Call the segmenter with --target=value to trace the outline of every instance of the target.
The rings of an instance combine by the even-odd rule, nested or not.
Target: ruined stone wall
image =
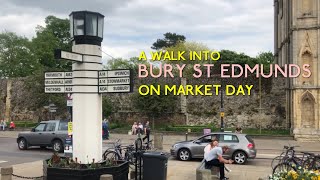
[[[264,108],[260,115],[259,110],[259,92],[258,79],[254,78],[243,78],[241,79],[236,79],[222,80],[223,84],[232,84],[236,86],[248,84],[253,84],[254,86],[250,96],[224,96],[225,124],[226,128],[240,125],[245,128],[258,128],[261,122],[263,128],[286,128],[290,125],[285,121],[285,97],[284,78],[266,79],[262,79],[262,108]],[[165,113],[160,117],[155,119],[156,124],[184,124],[188,121],[190,125],[196,125],[214,123],[218,128],[220,125],[220,96],[187,96],[187,114],[181,113],[180,102],[180,95],[175,109],[175,113]],[[24,87],[24,80],[20,79],[13,82],[12,111],[12,118],[18,120],[32,120],[36,121],[40,119],[46,119],[48,115],[44,112],[42,108],[38,109],[32,109],[28,108],[31,103],[39,100],[27,91],[23,91]],[[134,109],[130,99],[131,93],[127,94],[108,94],[114,106],[115,111],[111,118],[115,121],[132,124],[135,120],[144,122],[150,119],[145,114],[141,113]],[[219,79],[205,79],[195,79],[187,80],[187,84],[221,84]],[[170,84],[180,85],[180,78],[157,79],[158,82],[164,82]],[[135,92],[140,84],[150,84],[155,79],[135,79]],[[0,80],[0,95],[2,98],[5,94],[5,80]],[[1,100],[0,104],[1,116],[4,112],[4,104]]]

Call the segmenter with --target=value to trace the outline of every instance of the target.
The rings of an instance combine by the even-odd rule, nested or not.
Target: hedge
[[[167,131],[183,132],[188,132],[188,128],[189,130],[190,128],[191,132],[203,132],[203,129],[211,129],[211,132],[215,131],[215,128],[211,126],[212,127],[208,126],[168,126],[164,129]]]

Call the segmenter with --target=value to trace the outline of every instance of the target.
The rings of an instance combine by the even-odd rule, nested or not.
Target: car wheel
[[[22,138],[18,140],[18,148],[21,150],[26,150],[28,145],[27,146],[27,142],[26,139]]]
[[[63,145],[61,141],[59,140],[54,140],[56,141],[53,141],[52,145],[54,153],[55,152],[62,152],[63,150]]]
[[[183,161],[186,161],[191,159],[191,154],[189,150],[187,149],[183,149],[179,150],[178,154],[178,158]]]
[[[242,151],[236,151],[233,155],[233,159],[236,164],[245,164],[247,160],[247,155]]]

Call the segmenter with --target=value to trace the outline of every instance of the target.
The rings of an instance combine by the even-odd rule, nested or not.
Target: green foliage
[[[164,85],[160,85],[160,95],[146,95],[144,96],[139,94],[139,92],[135,92],[131,97],[132,103],[135,108],[141,112],[147,114],[149,118],[152,117],[158,117],[164,113],[173,113],[176,106],[177,101],[177,97],[171,94],[165,95],[164,92]],[[153,83],[149,84],[152,85],[156,86],[160,83]]]
[[[276,130],[266,129],[262,129],[261,132],[262,135],[290,135],[290,130],[280,129]],[[254,135],[258,135],[260,134],[260,130],[259,129],[255,129],[252,128],[248,129],[243,129],[243,133],[245,134]],[[231,129],[229,130],[233,130],[235,129]]]
[[[110,129],[131,129],[131,126],[127,124],[123,124],[116,122],[114,123],[110,123],[109,128]]]
[[[102,105],[103,117],[107,117],[106,118],[110,116],[115,109],[115,105],[112,104],[114,103],[112,103],[110,98],[106,96],[103,96],[102,99]]]
[[[33,54],[31,51],[31,47],[32,47],[30,42],[27,38],[19,36],[12,32],[4,32],[0,34],[0,76],[9,78],[24,77],[33,74],[39,67],[38,63],[36,62]]]
[[[15,122],[14,120],[16,127],[25,128],[31,128],[35,127],[38,123],[37,122],[27,121],[17,121]]]
[[[71,70],[71,61],[59,60],[54,59],[54,49],[60,49],[68,51],[72,50],[71,49],[71,41],[69,23],[69,19],[61,19],[54,16],[49,16],[45,19],[46,27],[38,26],[35,34],[38,35],[32,40],[33,46],[33,50],[38,60],[45,68],[45,70],[55,70],[53,71],[60,70]]]
[[[178,43],[180,42],[184,42],[186,38],[185,37],[185,36],[174,33],[172,33],[168,32],[164,34],[164,39],[156,39],[158,40],[154,43],[153,44],[152,49],[159,50],[165,48],[174,46]]]
[[[129,60],[121,58],[117,58],[115,59],[109,60],[104,68],[108,70],[125,69],[131,69],[133,72],[133,77],[135,77],[137,75],[138,71],[138,65],[141,64],[147,64],[145,65],[149,66],[146,61],[140,61],[139,62],[138,57],[133,57],[129,59]]]
[[[32,39],[32,51],[38,63],[43,67],[34,72],[34,76],[33,76],[26,80],[26,89],[33,95],[34,103],[30,104],[30,108],[33,110],[41,110],[45,106],[49,105],[49,101],[55,104],[58,108],[57,114],[66,110],[66,99],[64,94],[44,94],[44,75],[45,71],[71,71],[71,62],[63,60],[58,60],[54,59],[54,49],[62,49],[67,51],[71,51],[71,39],[69,31],[69,19],[61,19],[53,16],[49,16],[45,19],[46,27],[38,26],[36,32],[36,37]]]
[[[72,158],[66,157],[60,157],[58,153],[54,153],[51,157],[50,159],[46,160],[46,162],[48,165],[48,167],[62,168],[71,169],[96,169],[106,167],[116,166],[119,163],[113,160],[115,159],[106,159],[106,160],[102,162],[100,161],[98,162],[94,159],[92,159],[92,162],[87,164],[82,164],[80,160],[79,163],[77,158],[76,156],[74,161]]]
[[[200,54],[200,52],[206,51],[210,51],[210,49],[205,45],[201,43],[195,42],[180,42],[175,45],[164,49],[168,52],[174,52],[176,58],[176,54],[178,54],[178,52],[185,52],[183,55],[183,57],[187,60],[173,61],[166,61],[166,63],[176,64],[180,64],[180,66],[184,64],[186,65],[183,71],[183,77],[192,77],[192,75],[194,72],[193,65],[196,64],[211,64],[214,62],[211,60],[205,60],[205,56],[203,55],[202,54],[201,60],[190,60],[190,52],[196,52]],[[174,67],[173,65],[173,72],[177,77],[179,72],[175,65]],[[199,69],[203,69],[203,72],[206,72],[203,67]]]
[[[213,125],[201,126],[202,125],[197,126],[193,126],[181,125],[182,126],[178,125],[174,125],[176,126],[168,126],[164,129],[167,131],[182,132],[188,132],[188,128],[189,130],[190,128],[191,132],[203,132],[203,129],[211,129],[211,132],[215,131],[215,127],[214,129]]]

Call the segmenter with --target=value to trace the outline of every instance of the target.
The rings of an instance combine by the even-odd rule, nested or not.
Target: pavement
[[[254,140],[258,151],[257,158],[248,162],[246,165],[235,165],[233,164],[228,166],[232,171],[226,175],[231,179],[244,180],[256,180],[262,177],[266,178],[271,173],[271,169],[270,164],[272,159],[281,153],[284,145],[290,145],[301,146],[296,148],[297,150],[315,152],[320,154],[320,143],[300,142],[292,140],[287,140],[276,138],[265,139],[261,139],[255,138]],[[200,165],[200,160],[194,160],[186,162],[179,161],[175,159],[169,158],[168,165],[167,180],[195,180],[196,176],[196,168]],[[31,177],[38,176],[42,176],[42,161],[36,161],[29,163],[17,164],[13,165],[13,170],[14,174]],[[119,134],[113,134],[111,131],[110,140],[103,141],[104,144],[108,144],[110,145],[118,139],[121,139],[122,144],[132,144],[137,137],[133,135]],[[172,145],[176,142],[185,140],[185,136],[181,135],[163,135],[163,151],[168,153]],[[18,133],[17,131],[0,131],[0,137],[5,137],[16,138]],[[197,138],[194,136],[189,136],[188,139],[192,139]],[[0,168],[1,166],[1,158],[0,160]],[[19,178],[14,178],[12,179],[21,179]],[[153,139],[152,135],[150,139]]]

